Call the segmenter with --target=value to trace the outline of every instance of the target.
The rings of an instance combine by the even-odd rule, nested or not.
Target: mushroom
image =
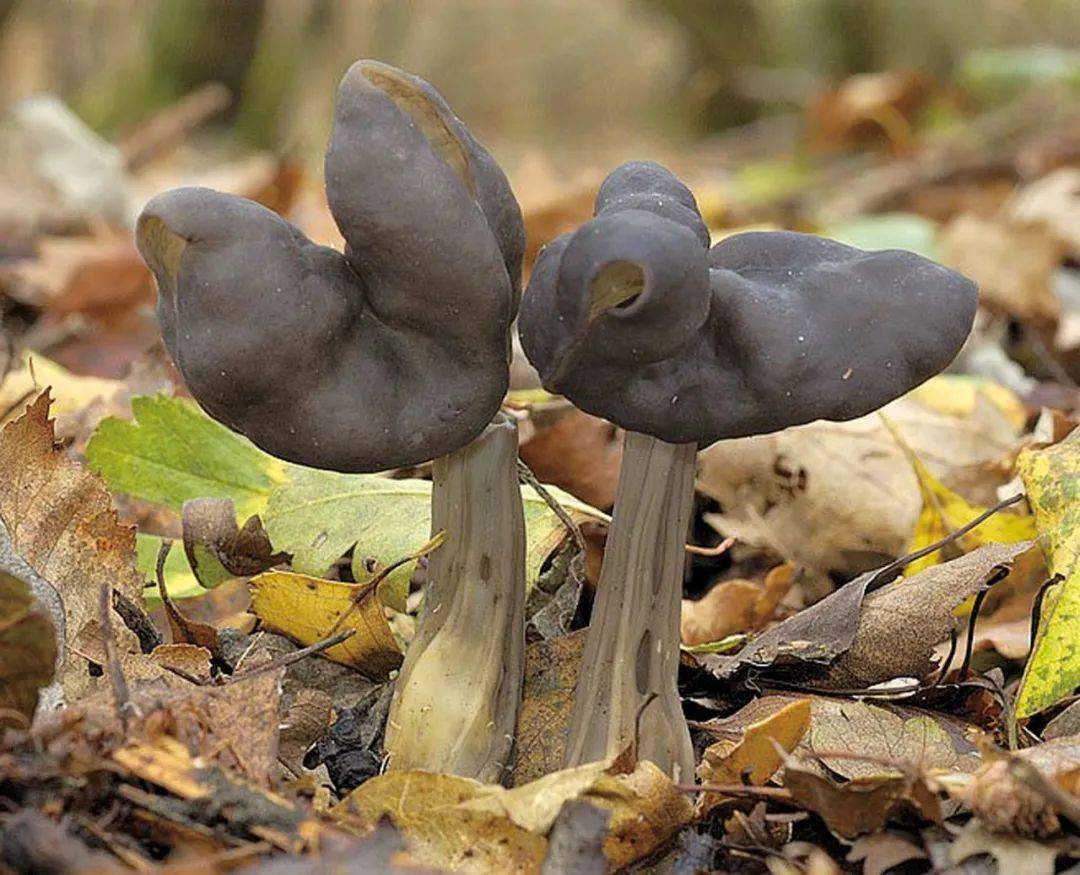
[[[568,766],[617,755],[636,742],[638,754],[685,781],[694,774],[694,757],[677,690],[680,597],[697,448],[724,439],[769,432],[818,419],[845,420],[868,414],[948,366],[969,333],[976,307],[976,287],[969,279],[904,250],[866,252],[822,238],[793,232],[751,232],[734,235],[712,247],[692,193],[668,171],[653,163],[633,162],[613,170],[599,190],[594,218],[573,233],[557,238],[539,254],[522,305],[519,330],[523,348],[548,389],[627,430],[620,480],[572,713],[567,753]]]
[[[296,227],[253,201],[200,188],[175,189],[152,198],[137,221],[136,241],[159,286],[158,313],[164,341],[194,398],[212,416],[280,459],[343,472],[373,472],[434,459],[433,530],[447,530],[447,541],[430,558],[428,599],[398,679],[386,744],[394,767],[419,767],[496,780],[509,753],[523,670],[524,526],[516,468],[516,427],[498,411],[508,385],[510,329],[519,302],[524,233],[520,210],[503,172],[429,84],[393,67],[367,60],[354,63],[340,83],[325,168],[328,203],[346,244],[344,253],[314,244]]]

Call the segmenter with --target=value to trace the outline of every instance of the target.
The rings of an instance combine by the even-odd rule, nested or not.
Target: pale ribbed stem
[[[432,533],[445,530],[448,540],[430,556],[424,606],[395,687],[385,738],[391,769],[420,769],[449,773],[493,783],[503,780],[510,757],[524,669],[525,530],[517,469],[517,428],[513,420],[501,414],[472,443],[433,462]]]
[[[679,624],[685,556],[684,547],[691,509],[696,455],[696,444],[671,444],[641,433],[627,432],[615,506],[574,701],[566,758],[567,767],[616,756],[635,742],[635,718],[651,694],[656,698],[640,712],[637,758],[652,761],[676,780],[689,781],[694,778],[694,755],[676,684],[679,658]]]

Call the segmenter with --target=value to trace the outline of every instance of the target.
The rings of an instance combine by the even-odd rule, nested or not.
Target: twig
[[[235,673],[221,684],[227,685],[287,666],[323,651],[343,642],[356,633],[354,628],[341,631],[304,648],[276,658],[247,670]]]
[[[950,648],[946,657],[942,664],[941,668],[935,679],[926,689],[928,690],[933,689],[940,685],[948,673],[957,650],[958,642],[958,634],[956,628],[954,627],[950,629]]]
[[[892,581],[899,572],[908,565],[917,560],[931,554],[962,537],[993,515],[1023,499],[1024,493],[1019,493],[1009,498],[1005,499],[988,509],[965,525],[939,540],[915,552],[899,558],[878,570],[866,591],[871,592]]]
[[[730,796],[754,796],[770,798],[786,801],[795,801],[790,791],[784,788],[761,786],[749,786],[741,784],[684,784],[678,783],[673,785],[677,791],[687,793],[713,793]]]
[[[691,554],[706,557],[714,557],[722,555],[730,549],[736,542],[736,538],[732,537],[726,537],[720,544],[710,547],[706,547],[690,544],[685,544],[685,551]]]
[[[562,506],[538,479],[524,461],[518,458],[517,463],[520,480],[531,487],[547,505],[568,530],[580,551],[584,554],[586,547],[585,539],[578,525]]]
[[[230,90],[220,82],[208,82],[197,88],[140,125],[120,142],[119,147],[127,170],[132,173],[180,144],[190,132],[226,108],[232,99]]]
[[[112,587],[107,584],[102,584],[99,595],[99,615],[108,672],[116,706],[123,730],[127,733],[129,726],[129,715],[132,710],[128,686],[118,657],[111,618],[112,606]]]
[[[967,637],[965,643],[964,655],[958,675],[958,681],[963,684],[967,679],[974,646],[974,634],[979,612],[988,590],[983,588],[975,596],[968,622]]]
[[[1056,573],[1042,584],[1037,592],[1033,601],[1030,632],[1030,648],[1034,649],[1041,619],[1042,607],[1045,596],[1051,587],[1063,581],[1064,577],[1061,573]]]
[[[144,611],[120,591],[113,589],[113,607],[124,622],[125,626],[136,635],[139,641],[141,650],[144,654],[152,652],[156,647],[163,643],[163,638]]]

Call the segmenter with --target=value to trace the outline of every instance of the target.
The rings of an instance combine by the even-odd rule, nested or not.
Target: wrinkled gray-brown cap
[[[509,328],[518,308],[524,233],[520,210],[502,171],[427,82],[381,63],[360,60],[341,80],[325,168],[328,204],[346,242],[345,254],[314,244],[296,227],[253,201],[200,188],[177,189],[152,198],[138,220],[137,243],[159,286],[158,312],[163,337],[193,396],[209,414],[282,459],[340,471],[371,471],[418,463],[457,449],[479,434],[496,412],[508,387]]]
[[[719,439],[769,432],[818,419],[847,420],[871,412],[942,370],[956,355],[971,329],[978,290],[970,280],[914,253],[895,250],[867,252],[815,236],[791,232],[753,232],[734,235],[709,249],[709,236],[690,191],[662,166],[638,161],[613,170],[598,192],[595,219],[548,245],[539,256],[522,302],[519,330],[523,347],[548,390],[564,395],[582,409],[627,428],[672,442],[709,444]]]

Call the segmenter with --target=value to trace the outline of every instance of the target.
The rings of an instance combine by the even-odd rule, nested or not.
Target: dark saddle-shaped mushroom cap
[[[342,471],[371,471],[417,463],[455,450],[480,433],[499,408],[508,384],[509,332],[519,301],[524,233],[520,209],[500,168],[426,82],[376,61],[354,63],[340,84],[326,166],[326,188],[331,211],[347,243],[345,254],[312,243],[295,226],[252,201],[203,189],[177,189],[152,198],[138,220],[137,242],[159,285],[158,311],[163,337],[193,396],[208,413],[278,457],[303,464]]]
[[[947,367],[970,332],[978,290],[970,280],[914,253],[896,250],[866,252],[819,237],[791,232],[753,232],[734,235],[709,249],[707,232],[689,190],[659,165],[635,162],[616,169],[600,188],[595,219],[550,243],[540,254],[522,304],[519,327],[523,348],[549,390],[565,395],[579,407],[624,427],[675,443],[711,441],[772,431],[818,419],[847,420],[871,412]]]

